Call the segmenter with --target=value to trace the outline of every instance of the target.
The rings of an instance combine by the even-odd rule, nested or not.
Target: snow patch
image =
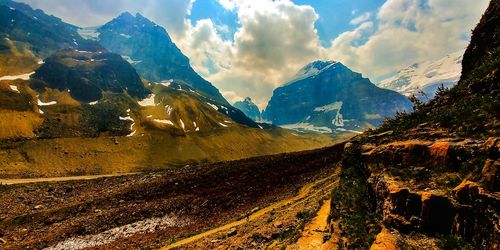
[[[55,101],[53,101],[45,103],[41,101],[38,97],[37,95],[37,105],[40,106],[49,106],[57,104],[57,102]]]
[[[123,121],[132,121],[132,123],[129,129],[134,132],[132,132],[128,135],[127,136],[127,137],[131,137],[131,136],[135,135],[136,131],[137,130],[133,130],[134,126],[135,126],[135,122],[133,118],[129,116],[125,117],[123,117],[119,116],[119,119]],[[127,112],[128,114],[130,111],[130,109],[128,109]]]
[[[182,129],[185,130],[185,125],[183,121],[181,120],[183,119],[179,119],[180,124]]]
[[[138,64],[142,62],[141,60],[137,61],[134,60],[129,56],[122,55],[122,58],[128,62],[128,63],[133,65]]]
[[[155,106],[155,94],[151,94],[150,96],[138,102],[139,105],[143,107],[154,106]]]
[[[220,122],[217,122],[223,127],[227,127],[229,126]]]
[[[169,87],[173,81],[171,78],[170,80],[162,81],[158,84],[162,85],[166,87]]]
[[[171,114],[173,110],[173,108],[171,106],[167,105],[165,107],[166,110],[168,115],[171,116]]]
[[[0,81],[11,80],[21,79],[22,80],[29,80],[31,75],[32,75],[36,72],[31,72],[29,73],[20,75],[12,76],[4,76],[0,77]]]
[[[10,89],[18,93],[20,93],[20,92],[17,87],[18,86],[13,85],[9,85]]]
[[[322,73],[339,64],[338,62],[332,61],[323,62],[321,61],[316,61],[304,67],[289,81],[285,84],[283,85],[285,86],[289,85],[293,83],[307,78],[316,76]]]
[[[174,126],[174,123],[173,122],[169,120],[155,119],[154,120],[155,122],[169,125]]]
[[[342,108],[343,104],[343,102],[341,101],[339,102],[335,102],[324,106],[318,107],[317,107],[313,110],[316,112],[326,112],[330,111],[339,110]]]
[[[327,127],[317,127],[312,124],[306,123],[298,123],[294,124],[291,124],[279,126],[286,129],[288,129],[293,130],[301,132],[306,132],[308,131],[320,133],[331,133],[333,132],[332,129],[331,129]]]
[[[88,104],[93,106],[94,105],[98,104],[98,101],[96,101],[92,102],[88,103]]]
[[[207,104],[215,110],[218,111],[218,106],[215,105],[211,103],[207,102]]]
[[[119,35],[127,39],[130,39],[132,36],[122,33]]]

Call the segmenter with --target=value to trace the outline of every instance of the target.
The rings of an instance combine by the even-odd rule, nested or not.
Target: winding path
[[[167,250],[172,249],[195,242],[204,238],[223,231],[229,230],[233,228],[244,224],[250,221],[254,221],[274,209],[288,205],[291,203],[295,203],[308,196],[313,190],[315,186],[335,177],[337,174],[333,175],[308,184],[301,188],[297,195],[293,197],[271,204],[271,205],[257,211],[249,216],[247,220],[247,217],[221,226],[199,234],[180,240],[170,245],[161,248],[161,250]]]
[[[0,184],[3,185],[8,185],[25,184],[31,183],[54,182],[72,181],[81,180],[90,180],[111,177],[133,175],[140,174],[138,173],[119,173],[117,174],[100,175],[80,176],[57,177],[46,178],[42,178],[22,179],[0,179]]]

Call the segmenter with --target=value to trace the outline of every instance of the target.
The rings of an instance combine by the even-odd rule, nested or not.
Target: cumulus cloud
[[[221,0],[220,3],[228,10],[236,11],[240,26],[236,32],[232,41],[223,40],[212,23],[208,21],[198,22],[192,27],[191,35],[178,44],[190,57],[194,58],[193,63],[199,71],[205,73],[215,69],[214,73],[204,75],[213,82],[224,92],[232,91],[244,96],[250,95],[260,107],[264,108],[272,94],[272,90],[290,78],[301,67],[320,56],[320,43],[314,24],[319,17],[312,7],[296,5],[288,0],[271,1],[267,0]],[[196,39],[197,35],[204,39]]]
[[[353,30],[342,34],[331,42],[331,47],[325,50],[325,54],[329,57],[343,62],[353,69],[363,73],[373,79],[377,79],[381,76],[402,66],[411,64],[420,61],[439,58],[447,54],[460,50],[467,46],[468,42],[463,38],[468,36],[471,30],[476,24],[487,5],[488,0],[471,1],[467,0],[387,0],[377,13],[377,23],[376,28],[372,22],[363,22]]]

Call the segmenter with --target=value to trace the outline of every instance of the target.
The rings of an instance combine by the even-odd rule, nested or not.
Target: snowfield
[[[150,96],[138,102],[139,105],[143,107],[154,106],[155,106],[155,94],[151,94]]]
[[[390,89],[401,93],[407,96],[414,94],[417,95],[421,92],[424,92],[427,97],[430,98],[434,97],[436,91],[439,86],[443,85],[448,88],[453,87],[459,80],[461,76],[461,63],[463,58],[464,50],[462,50],[455,53],[448,55],[443,58],[436,61],[427,61],[415,64],[402,69],[395,75],[382,81],[377,85],[380,87]]]

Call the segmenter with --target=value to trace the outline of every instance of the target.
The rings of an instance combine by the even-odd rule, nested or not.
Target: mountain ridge
[[[274,90],[272,97],[263,113],[263,118],[275,124],[298,130],[310,130],[319,132],[352,131],[359,132],[368,127],[376,126],[387,117],[395,115],[398,111],[409,110],[411,106],[407,98],[393,91],[379,88],[359,73],[354,72],[341,63],[333,61],[315,61],[302,68],[296,75],[295,79]]]

